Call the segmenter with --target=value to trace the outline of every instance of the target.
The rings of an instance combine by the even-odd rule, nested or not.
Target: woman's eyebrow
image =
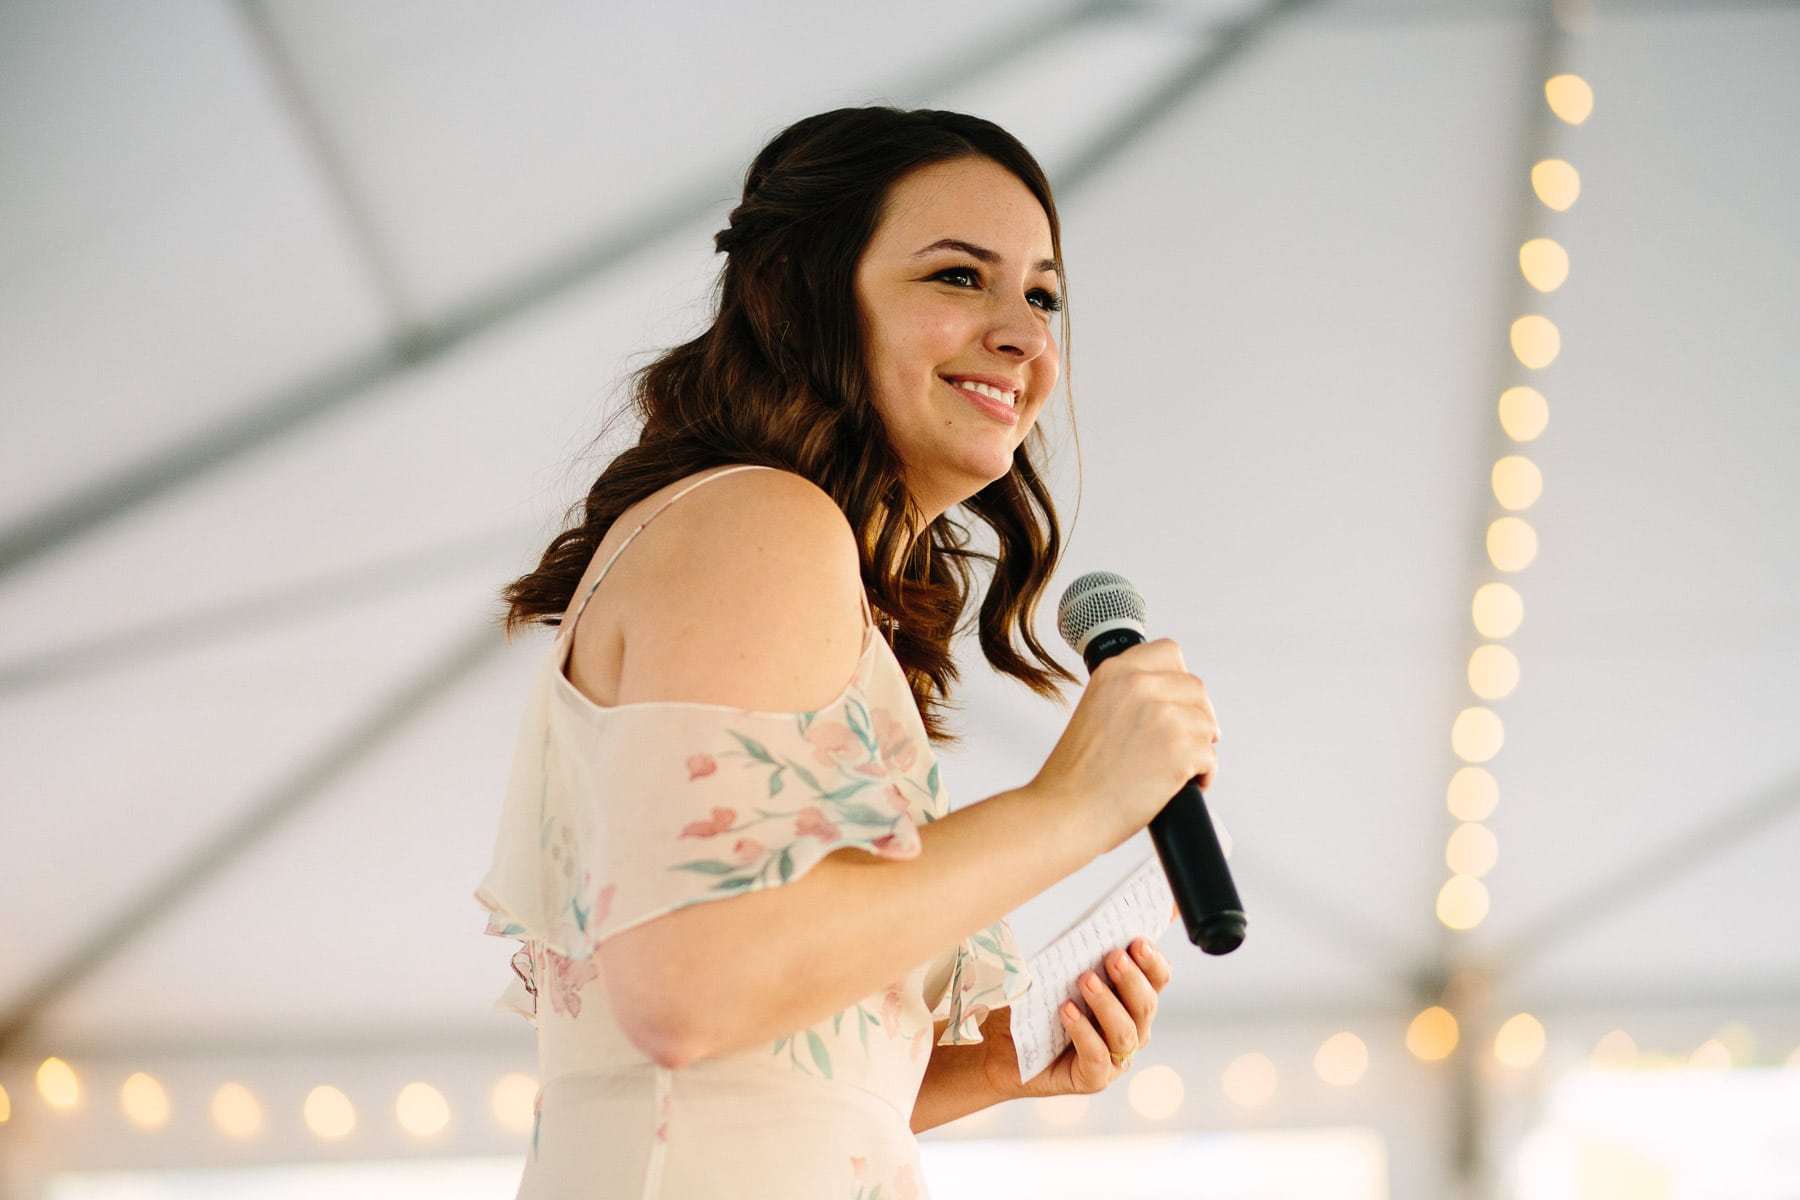
[[[912,257],[919,258],[941,250],[954,250],[968,255],[985,264],[992,265],[1001,261],[1001,255],[991,250],[960,239],[945,238],[931,244],[916,252]],[[1052,274],[1060,274],[1057,263],[1051,259],[1044,259],[1035,264],[1033,271]]]

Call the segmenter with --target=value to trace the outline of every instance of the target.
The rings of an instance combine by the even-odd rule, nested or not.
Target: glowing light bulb
[[[1544,368],[1554,362],[1560,352],[1560,331],[1548,318],[1537,314],[1529,314],[1516,319],[1511,327],[1510,340],[1516,358],[1525,367],[1535,370]]]
[[[1551,238],[1534,238],[1522,244],[1519,253],[1519,263],[1522,275],[1533,288],[1542,293],[1555,292],[1566,280],[1569,273],[1569,258],[1565,249]]]
[[[1477,822],[1486,820],[1496,808],[1499,796],[1498,784],[1492,775],[1481,767],[1468,766],[1459,769],[1452,777],[1447,794],[1447,806],[1452,815],[1463,822]]]
[[[1446,863],[1454,875],[1480,878],[1492,870],[1497,861],[1498,853],[1497,837],[1483,825],[1476,823],[1464,823],[1453,832],[1446,846]]]
[[[1407,1049],[1422,1061],[1442,1061],[1453,1052],[1459,1040],[1459,1027],[1455,1018],[1448,1010],[1434,1005],[1419,1013],[1409,1025],[1405,1038]]]
[[[1507,510],[1518,511],[1531,507],[1540,497],[1542,492],[1542,474],[1538,467],[1528,458],[1518,455],[1508,455],[1497,460],[1491,472],[1491,485],[1497,501]]]
[[[1162,1064],[1156,1064],[1145,1068],[1133,1077],[1128,1088],[1128,1100],[1134,1111],[1148,1120],[1162,1120],[1171,1117],[1181,1108],[1185,1095],[1185,1084],[1178,1072],[1172,1067]]]
[[[1596,1044],[1591,1056],[1592,1066],[1601,1069],[1628,1069],[1636,1064],[1638,1057],[1638,1048],[1634,1040],[1623,1030],[1615,1029],[1604,1035]]]
[[[1693,1069],[1701,1071],[1729,1071],[1733,1065],[1729,1049],[1716,1039],[1710,1039],[1696,1048],[1690,1057],[1689,1064]]]
[[[1496,1035],[1494,1046],[1495,1057],[1505,1066],[1523,1068],[1536,1064],[1543,1055],[1546,1045],[1546,1033],[1541,1023],[1529,1013],[1519,1013],[1503,1024]]]
[[[1479,880],[1467,875],[1453,875],[1441,888],[1437,898],[1436,913],[1441,923],[1452,930],[1465,931],[1475,928],[1484,920],[1489,911],[1490,901],[1486,888]]]
[[[1534,165],[1531,171],[1531,181],[1534,192],[1543,204],[1558,212],[1566,211],[1576,202],[1580,193],[1580,177],[1575,168],[1565,161],[1558,159],[1546,159]]]
[[[1503,428],[1509,437],[1518,442],[1529,442],[1541,435],[1548,423],[1548,406],[1545,397],[1535,389],[1523,385],[1505,389],[1499,400],[1499,418]]]
[[[1315,1071],[1323,1082],[1335,1087],[1348,1087],[1359,1081],[1365,1075],[1369,1062],[1368,1050],[1364,1042],[1353,1033],[1346,1031],[1331,1036],[1319,1047],[1314,1060]]]
[[[1516,631],[1522,621],[1523,607],[1521,595],[1509,584],[1497,582],[1482,585],[1475,593],[1472,605],[1472,619],[1477,630],[1482,636],[1493,639],[1507,638]]]
[[[158,1128],[168,1121],[171,1108],[167,1092],[156,1078],[139,1071],[128,1077],[121,1087],[121,1104],[128,1119],[142,1128]]]
[[[489,1095],[490,1110],[496,1121],[503,1129],[520,1134],[530,1132],[534,1125],[539,1086],[536,1079],[526,1074],[513,1072],[501,1076],[494,1084]]]
[[[1087,1116],[1090,1107],[1089,1096],[1071,1093],[1043,1098],[1036,1101],[1035,1108],[1038,1116],[1045,1124],[1059,1128],[1071,1128],[1080,1124]]]
[[[0,1086],[0,1125],[7,1123],[11,1117],[11,1104],[10,1097],[3,1086]]]
[[[330,1140],[343,1138],[353,1131],[357,1120],[354,1107],[343,1091],[328,1085],[320,1085],[309,1091],[303,1106],[303,1117],[308,1128],[318,1137]]]
[[[1221,1082],[1224,1093],[1231,1102],[1242,1107],[1260,1107],[1273,1099],[1278,1085],[1278,1073],[1273,1063],[1264,1055],[1253,1052],[1242,1055],[1226,1067]]]
[[[215,1092],[210,1103],[210,1114],[216,1126],[227,1136],[238,1139],[245,1139],[256,1135],[263,1128],[264,1118],[261,1104],[247,1088],[237,1082],[228,1082],[221,1085]]]
[[[1591,114],[1594,103],[1594,96],[1590,85],[1581,77],[1571,74],[1559,74],[1546,81],[1545,92],[1547,103],[1556,116],[1570,125],[1581,125]]]
[[[1519,681],[1520,669],[1516,656],[1502,644],[1489,644],[1478,647],[1472,654],[1466,671],[1471,690],[1482,699],[1495,700],[1505,697],[1513,691]]]
[[[1455,753],[1466,762],[1478,764],[1492,759],[1504,743],[1504,729],[1500,718],[1490,709],[1477,706],[1463,709],[1454,721],[1452,732],[1452,746]]]
[[[80,1102],[80,1084],[77,1075],[68,1063],[57,1057],[49,1057],[41,1063],[36,1073],[36,1083],[41,1096],[49,1106],[59,1109],[72,1109]]]
[[[396,1118],[402,1129],[415,1136],[428,1137],[440,1132],[448,1125],[451,1113],[445,1097],[435,1088],[423,1082],[412,1082],[400,1091],[396,1101]]]
[[[1523,519],[1515,517],[1500,517],[1489,525],[1486,542],[1490,560],[1497,569],[1510,573],[1518,572],[1529,566],[1536,556],[1538,548],[1537,536],[1534,529]]]

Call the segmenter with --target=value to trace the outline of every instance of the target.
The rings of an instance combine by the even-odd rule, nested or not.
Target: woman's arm
[[[617,935],[598,949],[604,987],[621,1028],[651,1059],[670,1067],[774,1038],[842,1010],[1004,914],[1136,831],[1186,778],[1210,768],[1211,715],[1200,684],[1180,668],[1178,652],[1167,642],[1114,660],[1097,673],[1052,759],[1033,782],[942,817],[921,829],[922,853],[898,862],[851,849],[838,850],[790,884],[685,908]],[[765,711],[814,710],[833,700],[853,671],[861,642],[861,584],[853,535],[831,499],[798,477],[759,470],[710,484],[674,507],[621,558],[604,591],[624,643],[616,700],[697,700]],[[579,686],[583,643],[577,639],[573,669]]]

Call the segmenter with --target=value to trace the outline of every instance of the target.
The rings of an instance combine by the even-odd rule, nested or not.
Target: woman
[[[1119,1076],[1148,1035],[1169,964],[1147,941],[1114,952],[1085,983],[1087,1011],[1064,1005],[1070,1048],[1045,1072],[1021,1085],[1005,1009],[1029,984],[1002,915],[1139,830],[1185,780],[1213,769],[1216,728],[1204,688],[1168,641],[1135,648],[1097,670],[1044,768],[1028,784],[950,813],[930,748],[953,674],[948,644],[973,584],[962,512],[991,526],[997,547],[978,622],[983,653],[996,668],[1047,694],[1070,677],[1032,636],[1031,614],[1054,568],[1060,533],[1037,463],[1036,421],[1059,377],[1060,240],[1050,187],[1030,154],[996,125],[959,114],[863,108],[801,120],[759,154],[718,248],[726,254],[713,326],[639,373],[635,394],[643,434],[593,485],[580,523],[551,542],[538,569],[509,587],[509,627],[536,619],[561,625],[555,647],[532,689],[493,868],[477,894],[493,915],[489,931],[523,940],[513,1002],[537,1022],[544,1083],[521,1196],[881,1198],[923,1195],[913,1133],[1010,1097],[1098,1091]]]

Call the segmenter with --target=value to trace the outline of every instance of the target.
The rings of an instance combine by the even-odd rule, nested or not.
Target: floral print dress
[[[595,948],[613,935],[683,907],[788,884],[843,846],[892,860],[920,854],[919,828],[949,811],[937,766],[900,665],[869,622],[855,673],[835,700],[816,712],[770,713],[678,701],[600,707],[581,694],[563,674],[573,629],[592,587],[532,682],[491,869],[475,895],[490,914],[488,932],[524,943],[513,959],[517,977],[499,1005],[526,1015],[538,1029],[541,1089],[519,1198],[626,1197],[659,1200],[780,1197],[784,1200],[909,1200],[926,1197],[909,1117],[931,1049],[934,1019],[947,1021],[942,1044],[978,1042],[982,1018],[1022,995],[1029,983],[1011,932],[1003,921],[973,935],[838,1013],[765,1044],[671,1070],[657,1065],[626,1039],[609,1009]],[[690,484],[641,525],[612,558],[682,494],[737,467]]]

